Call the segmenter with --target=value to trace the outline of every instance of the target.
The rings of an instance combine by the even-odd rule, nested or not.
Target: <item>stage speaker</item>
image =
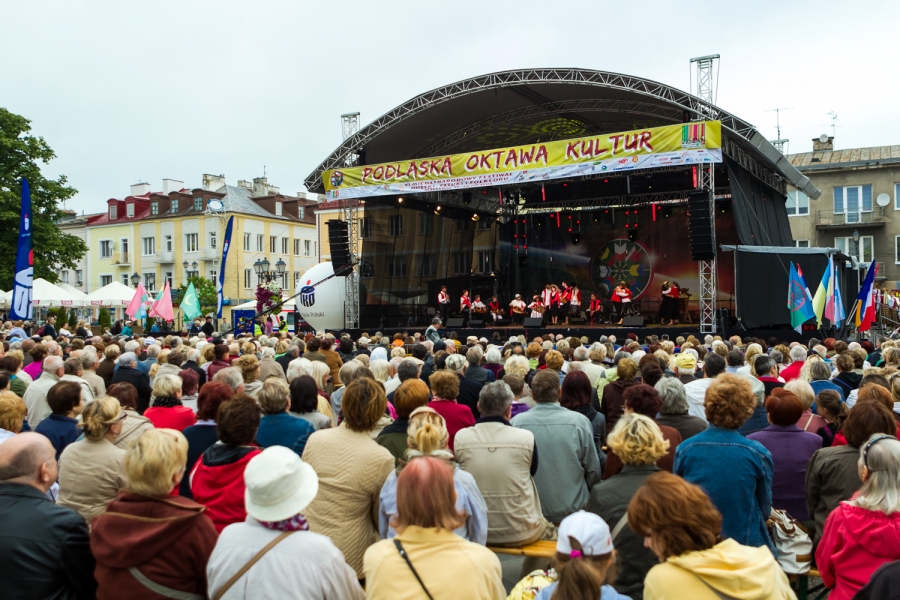
[[[587,319],[583,317],[579,316],[572,316],[569,320],[570,324],[575,325],[582,325],[586,323]]]
[[[533,318],[529,317],[524,319],[523,324],[524,328],[537,328],[542,327],[543,322],[543,318]]]
[[[690,247],[692,259],[697,261],[706,260],[713,260],[715,256],[715,247],[713,241],[712,219],[709,194],[707,191],[699,191],[689,194],[688,202]]]
[[[349,224],[345,221],[332,219],[327,222],[328,230],[330,251],[331,259],[335,273],[339,276],[346,276],[350,273],[348,268],[352,263],[351,254],[349,244]]]
[[[469,327],[479,327],[479,328],[484,326],[484,321],[479,319],[471,318],[469,321]]]
[[[445,326],[447,328],[463,328],[464,318],[451,317],[447,319]]]
[[[645,322],[645,317],[641,316],[627,316],[623,318],[621,327],[643,327]]]

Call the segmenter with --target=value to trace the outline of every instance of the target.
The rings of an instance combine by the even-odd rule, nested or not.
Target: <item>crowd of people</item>
[[[425,334],[256,335],[135,337],[130,335],[24,337],[6,327],[0,350],[0,565],[6,598],[246,598],[373,599],[438,598],[568,600],[777,599],[794,597],[770,518],[776,510],[805,531],[815,545],[813,562],[833,600],[888,598],[900,591],[900,345],[889,339],[858,343],[829,339],[787,344],[750,338],[567,338],[563,336],[459,339],[436,319]],[[524,547],[541,540],[555,543],[555,558],[526,557],[518,584],[507,593],[495,549]]]

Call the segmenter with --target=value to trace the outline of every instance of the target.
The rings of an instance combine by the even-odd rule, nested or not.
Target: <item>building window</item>
[[[83,283],[83,271],[81,270],[76,270],[75,272],[76,286],[81,286]]]
[[[485,218],[481,218],[478,222],[477,229],[483,231],[490,230],[492,225],[491,221]],[[573,231],[580,231],[580,218],[573,221],[572,225]]]
[[[470,272],[471,262],[471,255],[467,252],[455,252],[453,255],[453,274],[466,274]]]
[[[284,256],[289,254],[289,239],[286,237],[282,237],[281,240],[281,252]]]
[[[389,262],[389,277],[406,277],[406,257],[401,256],[399,257],[393,257]]]
[[[484,274],[489,274],[494,270],[493,265],[493,252],[489,251],[478,251],[478,272]]]
[[[100,286],[102,287],[108,285],[113,282],[112,281],[112,275],[101,275],[100,278]]]
[[[810,241],[808,240],[796,240],[795,242],[795,246],[799,248],[806,248],[810,247]]]
[[[244,269],[244,289],[252,289],[252,269]]]
[[[299,208],[298,206],[299,219],[301,219],[301,220],[305,219],[305,208],[304,206],[300,206]]]
[[[100,257],[105,259],[112,258],[113,249],[113,245],[112,240],[100,240]]]
[[[427,213],[419,213],[419,235],[433,235],[434,231],[434,215]]]
[[[895,210],[900,210],[900,183],[895,183],[894,187],[895,205]]]
[[[298,271],[294,271],[294,286],[295,290],[298,286],[299,287],[302,275],[302,273]]]
[[[786,207],[789,216],[794,216],[809,215],[809,198],[804,192],[797,190],[787,192]]]
[[[283,216],[283,210],[282,203],[280,202],[276,202],[275,205],[275,215],[278,216]]]
[[[129,257],[128,258],[129,247],[128,238],[120,238],[120,249],[123,254],[123,258],[127,261]]]
[[[845,223],[856,223],[861,222],[861,213],[870,213],[872,210],[872,185],[865,185],[861,186],[834,187],[834,214],[845,214]]]
[[[834,247],[845,254],[855,257],[858,262],[868,264],[873,260],[874,240],[873,236],[861,236],[858,243],[854,241],[852,237],[836,237]]]
[[[270,236],[269,252],[272,254],[276,253],[277,236]]]
[[[372,221],[371,217],[363,217],[361,220],[360,235],[361,239],[371,238],[372,234]]]
[[[135,213],[134,207],[134,203],[128,203],[126,206],[126,214],[127,218],[133,218]]]
[[[199,197],[194,197],[193,202],[193,204],[194,210],[198,211],[202,211],[203,207],[203,201],[202,197],[197,196]]]
[[[199,233],[190,233],[185,235],[185,252],[197,252],[199,248]]]
[[[159,212],[159,203],[156,201],[154,201],[150,203],[150,214],[153,215],[157,215]]]
[[[300,250],[301,246],[301,240],[297,239],[293,239],[294,255],[296,256],[300,256],[301,252]]]
[[[258,234],[256,240],[256,251],[259,252],[263,252],[264,248],[264,237],[262,234]]]
[[[402,234],[402,215],[394,215],[390,217],[390,235],[394,237],[401,236]]]
[[[217,232],[210,232],[209,235],[209,246],[212,250],[217,248]]]
[[[116,220],[117,218],[117,206],[115,205],[110,205],[109,208],[109,219],[112,220]]]
[[[170,213],[177,213],[179,209],[179,200],[177,199],[171,199],[170,209]]]
[[[457,231],[468,231],[471,221],[467,219],[456,219],[455,222]]]
[[[68,270],[65,270],[61,271],[61,279],[62,283],[68,284],[69,282],[69,272]]]
[[[156,280],[155,273],[144,273],[144,284],[147,291],[151,292],[155,291],[156,287]]]
[[[143,237],[142,240],[142,255],[147,256],[155,255],[156,252],[155,247],[155,237]]]
[[[251,237],[249,233],[244,233],[244,251],[249,251],[250,249],[250,241]]]
[[[359,268],[360,276],[364,278],[370,278],[374,277],[374,273],[375,271],[373,263],[367,259],[361,259],[359,263]]]
[[[432,254],[419,255],[417,274],[420,277],[431,277],[436,275],[436,256]]]
[[[165,272],[164,277],[164,281],[169,283],[170,289],[174,286],[173,273],[171,272]]]
[[[309,256],[311,255],[311,251],[312,243],[310,240],[304,240],[304,256],[310,257]]]
[[[122,284],[126,286],[131,287],[130,280],[130,276],[126,273],[121,275],[121,280]]]
[[[900,235],[895,235],[895,264],[900,264]]]
[[[209,279],[214,282],[217,281],[218,277],[217,272],[216,270],[210,270],[209,273]]]

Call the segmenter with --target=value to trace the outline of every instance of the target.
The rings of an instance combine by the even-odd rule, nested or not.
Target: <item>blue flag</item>
[[[791,312],[791,326],[799,333],[801,332],[803,323],[816,317],[812,304],[812,299],[809,291],[801,272],[798,272],[793,263],[791,265],[789,288],[788,307]]]
[[[21,182],[22,188],[20,222],[13,289],[10,313],[10,320],[31,320],[33,316],[32,300],[33,286],[33,249],[30,187],[26,179],[22,177]]]
[[[224,288],[227,257],[231,241],[234,218],[232,214],[227,224],[223,244],[223,248],[218,282],[217,283],[217,318],[222,318],[222,313],[224,297]]]

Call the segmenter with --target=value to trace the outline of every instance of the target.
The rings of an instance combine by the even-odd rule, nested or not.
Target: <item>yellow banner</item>
[[[506,148],[325,171],[322,177],[328,198],[360,198],[372,196],[448,190],[501,185],[590,175],[602,173],[678,165],[721,162],[721,124],[718,120],[674,125]]]

